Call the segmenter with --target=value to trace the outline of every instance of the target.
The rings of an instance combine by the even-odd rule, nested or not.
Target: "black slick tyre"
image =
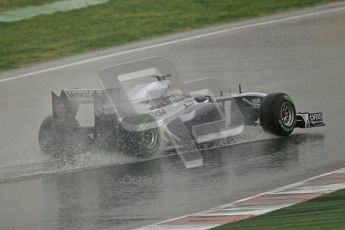
[[[295,127],[296,121],[296,111],[295,106],[290,96],[284,93],[275,93],[267,95],[262,101],[260,107],[259,114],[260,124],[264,130],[270,133],[280,136],[287,136],[291,134]]]
[[[156,122],[152,116],[145,114],[136,114],[128,117],[124,118],[121,125],[117,129],[117,137],[119,145],[120,150],[128,155],[140,158],[147,158],[155,155],[161,150],[162,142],[159,127],[150,128],[137,131],[136,128],[128,128],[128,124],[133,127],[138,127],[149,124],[153,124]]]
[[[40,127],[39,134],[39,145],[42,152],[57,158],[63,155],[73,153],[74,149],[75,149],[76,145],[73,141],[73,129],[80,126],[77,120],[73,118],[67,122],[59,123],[54,118],[53,116],[48,116],[42,123]]]

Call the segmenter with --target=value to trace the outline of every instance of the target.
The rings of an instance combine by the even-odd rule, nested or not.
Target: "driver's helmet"
[[[168,96],[170,101],[172,102],[176,102],[181,100],[185,98],[184,92],[182,90],[175,88],[174,89],[170,89],[169,92]]]

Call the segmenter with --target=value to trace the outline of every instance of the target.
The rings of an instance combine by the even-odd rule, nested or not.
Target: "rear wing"
[[[99,89],[65,89],[61,91],[60,96],[52,92],[52,113],[54,118],[58,120],[62,121],[70,119],[75,118],[79,109],[80,104],[95,104],[95,113],[97,112],[96,110],[99,109],[98,103],[103,103],[106,98],[104,91]]]

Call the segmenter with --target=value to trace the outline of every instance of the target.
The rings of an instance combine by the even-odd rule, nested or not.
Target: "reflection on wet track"
[[[27,228],[31,222],[36,229],[105,229],[114,225],[118,229],[126,229],[158,221],[162,218],[173,217],[183,213],[188,213],[238,198],[254,193],[258,186],[254,181],[260,180],[263,188],[271,184],[269,180],[277,180],[280,173],[288,172],[287,177],[295,174],[294,169],[300,163],[300,157],[307,152],[322,151],[324,136],[317,134],[310,135],[304,134],[290,136],[285,139],[281,138],[232,146],[213,150],[203,151],[204,165],[198,168],[186,169],[177,155],[140,162],[58,174],[48,174],[44,176],[28,178],[21,180],[3,182],[0,191],[0,196],[9,198],[2,202],[0,227],[4,229],[12,227],[16,229]]]

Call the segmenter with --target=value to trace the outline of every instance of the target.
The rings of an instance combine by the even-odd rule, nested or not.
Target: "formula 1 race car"
[[[170,148],[180,149],[184,146],[192,146],[199,148],[210,143],[238,135],[243,131],[245,126],[260,126],[266,131],[275,135],[282,136],[290,135],[295,128],[306,128],[324,126],[323,113],[296,112],[295,106],[290,96],[284,93],[265,94],[261,93],[242,93],[241,88],[237,94],[228,93],[218,88],[223,86],[217,78],[205,78],[188,82],[182,82],[167,59],[155,57],[134,62],[104,68],[100,73],[100,79],[101,89],[63,89],[59,97],[52,92],[52,115],[48,116],[42,123],[39,132],[39,144],[42,152],[58,156],[67,151],[72,151],[91,144],[103,148],[118,148],[123,152],[132,156],[143,158],[149,157]],[[76,118],[79,108],[82,104],[92,104],[94,108],[94,126],[81,128]]]

